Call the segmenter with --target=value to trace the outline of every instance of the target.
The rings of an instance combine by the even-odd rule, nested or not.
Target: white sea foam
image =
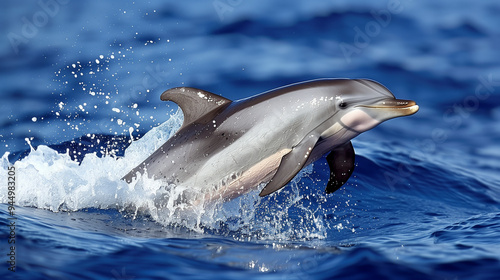
[[[35,148],[28,142],[31,148],[30,154],[15,163],[16,173],[16,184],[15,199],[17,205],[47,209],[53,211],[75,211],[87,208],[98,208],[102,209],[113,208],[123,209],[132,207],[138,210],[143,209],[149,209],[152,200],[158,187],[158,183],[128,185],[124,181],[120,180],[123,175],[142,161],[169,138],[180,126],[182,122],[182,114],[179,110],[166,122],[150,131],[139,140],[132,143],[127,149],[124,157],[115,157],[110,155],[99,157],[94,153],[86,154],[84,158],[80,164],[72,160],[68,152],[61,154],[47,146],[41,145]],[[9,165],[6,152],[1,161],[3,171],[1,173],[2,181],[6,183],[7,169]],[[6,188],[1,188],[0,193],[0,202],[5,203],[9,200]]]

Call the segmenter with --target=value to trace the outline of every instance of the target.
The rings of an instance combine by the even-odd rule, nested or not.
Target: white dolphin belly
[[[232,173],[221,178],[221,174],[198,174],[194,180],[189,180],[184,183],[188,186],[195,183],[195,181],[200,180],[202,176],[211,178],[204,178],[207,184],[201,193],[202,195],[193,202],[194,205],[198,205],[201,203],[210,203],[216,201],[227,201],[244,194],[258,187],[260,183],[268,182],[276,172],[279,166],[282,157],[291,151],[291,149],[283,149],[279,151],[253,165],[249,168],[238,174]]]

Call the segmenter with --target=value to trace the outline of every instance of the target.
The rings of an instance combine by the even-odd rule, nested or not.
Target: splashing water
[[[153,181],[147,184],[128,185],[120,179],[126,172],[143,160],[156,149],[177,130],[182,122],[182,113],[179,111],[174,114],[163,124],[153,129],[142,138],[132,143],[126,151],[124,157],[116,157],[110,154],[100,157],[95,153],[86,154],[80,164],[71,158],[69,150],[62,154],[47,146],[41,145],[34,149],[28,140],[31,150],[27,156],[15,163],[18,187],[16,197],[17,205],[35,207],[55,211],[76,211],[87,208],[106,209],[110,208],[142,210],[151,208],[150,204],[159,184]],[[8,165],[8,152],[2,156],[2,169],[6,170]],[[7,202],[7,193],[0,193],[0,202]],[[7,172],[2,172],[3,177]]]

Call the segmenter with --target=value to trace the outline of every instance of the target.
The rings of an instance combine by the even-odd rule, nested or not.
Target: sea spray
[[[30,151],[28,155],[15,163],[18,173],[18,183],[19,187],[18,204],[22,206],[34,207],[56,211],[76,211],[87,208],[96,208],[101,209],[114,208],[123,209],[133,207],[138,208],[148,208],[147,200],[151,200],[154,195],[154,184],[140,187],[130,186],[120,180],[125,173],[143,160],[169,138],[180,126],[182,122],[182,114],[179,110],[161,125],[151,130],[139,140],[132,143],[127,149],[124,157],[117,157],[111,154],[98,157],[96,153],[89,153],[84,156],[83,160],[79,163],[71,158],[69,149],[66,153],[60,153],[44,144],[34,148],[29,141]],[[8,152],[2,156],[2,169],[6,170],[8,163]],[[5,203],[6,199],[5,189],[0,191],[0,202]]]

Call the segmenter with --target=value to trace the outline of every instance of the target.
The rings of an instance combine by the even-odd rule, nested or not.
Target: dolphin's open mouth
[[[406,116],[414,114],[419,110],[419,106],[417,105],[415,101],[389,98],[387,98],[370,105],[358,105],[355,107],[360,107],[378,110],[380,109],[388,111],[392,111],[395,115],[400,116]]]

